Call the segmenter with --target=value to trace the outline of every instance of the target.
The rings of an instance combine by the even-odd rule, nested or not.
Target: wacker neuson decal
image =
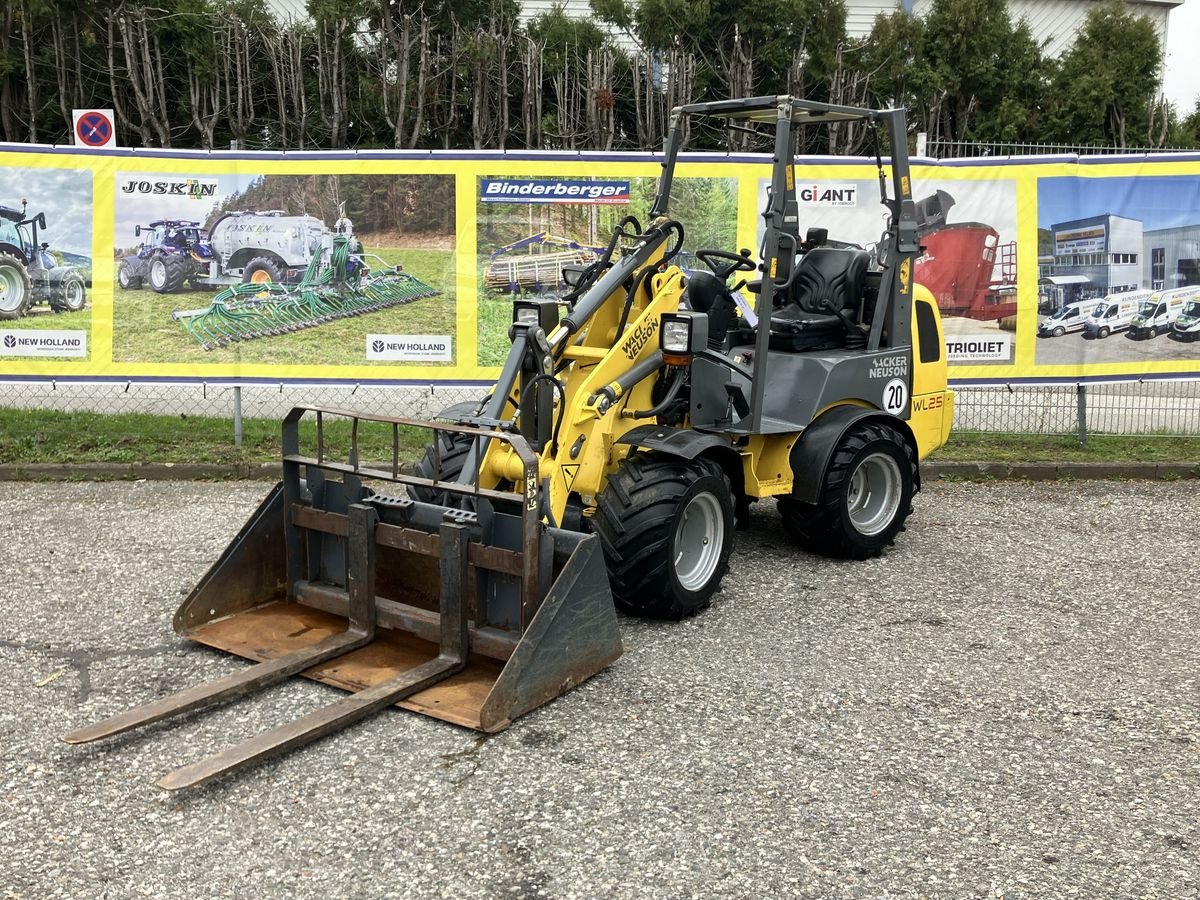
[[[41,330],[23,329],[25,330],[0,330],[0,356],[46,357],[87,357],[87,331]]]
[[[366,359],[371,361],[440,362],[452,362],[452,340],[450,335],[406,335],[368,334],[366,340]]]
[[[519,203],[621,204],[627,204],[630,200],[630,180],[610,181],[542,179],[510,179],[484,178],[481,183],[480,198],[482,202]]]

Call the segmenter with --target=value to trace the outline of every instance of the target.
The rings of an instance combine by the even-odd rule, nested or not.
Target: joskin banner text
[[[278,155],[131,151],[87,152],[6,145],[0,152],[0,380],[420,383],[490,381],[506,356],[513,298],[563,293],[565,272],[597,259],[617,222],[629,214],[645,222],[660,166],[652,155],[316,153]],[[1196,377],[1200,371],[1200,156],[919,162],[912,167],[922,247],[914,276],[934,293],[943,314],[952,379],[960,384]],[[687,231],[681,266],[699,269],[696,249],[759,248],[769,165],[766,157],[697,155],[682,160],[673,187],[671,213]],[[873,250],[887,224],[872,161],[820,159],[796,166],[801,228],[827,227],[830,242]]]

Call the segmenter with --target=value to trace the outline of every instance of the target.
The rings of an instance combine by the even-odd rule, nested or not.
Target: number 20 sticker
[[[885,410],[892,415],[899,416],[906,410],[908,403],[908,389],[904,380],[896,378],[887,382],[883,394],[883,405]]]

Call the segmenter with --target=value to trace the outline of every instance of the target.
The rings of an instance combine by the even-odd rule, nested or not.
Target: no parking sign
[[[98,148],[115,146],[114,110],[110,109],[77,109],[73,111],[74,129],[74,143],[78,146]]]

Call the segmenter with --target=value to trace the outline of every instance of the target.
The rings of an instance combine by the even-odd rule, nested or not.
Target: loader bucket
[[[66,736],[68,743],[89,741],[253,691],[297,673],[352,692],[353,696],[165,777],[159,785],[172,789],[196,784],[302,744],[391,704],[479,731],[494,732],[602,670],[621,654],[621,641],[598,538],[544,524],[536,457],[518,434],[298,407],[284,421],[283,481],[276,485],[177,611],[173,626],[184,637],[258,662],[243,671],[138,708]],[[510,443],[527,467],[521,494],[436,482],[400,473],[396,452],[388,469],[358,463],[357,429],[364,422],[432,427]],[[351,419],[354,437],[347,463],[325,457],[323,430],[331,416]],[[470,497],[470,511],[416,501],[388,486],[408,483]],[[318,451],[310,457],[299,453],[299,422],[306,413],[316,413]]]

